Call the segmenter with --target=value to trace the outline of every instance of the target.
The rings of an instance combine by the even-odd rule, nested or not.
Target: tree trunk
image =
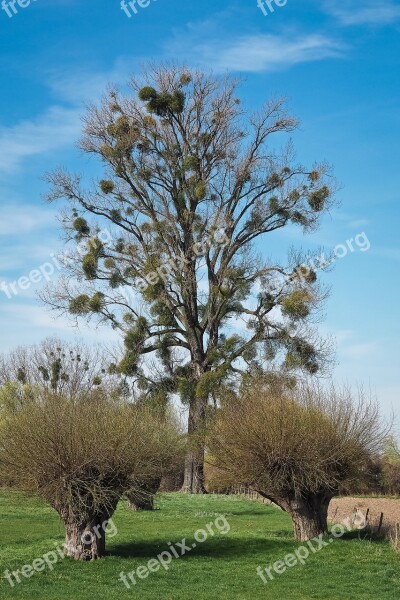
[[[330,502],[335,494],[324,492],[293,497],[289,499],[280,497],[267,493],[260,489],[256,489],[260,494],[274,503],[291,516],[295,539],[300,542],[304,542],[315,538],[322,534],[324,535],[328,533],[328,510]]]
[[[182,488],[182,493],[201,494],[206,493],[204,477],[204,448],[203,451],[189,452],[185,458],[185,470],[183,487]]]
[[[182,468],[175,473],[167,474],[163,476],[160,486],[160,492],[177,492],[181,490],[183,485],[184,475],[184,465],[182,462]]]
[[[154,496],[149,494],[146,498],[138,498],[135,493],[131,494],[128,493],[127,496],[128,502],[128,506],[129,510],[136,511],[142,510],[149,511],[154,510]]]
[[[89,561],[99,559],[105,555],[106,530],[109,521],[116,508],[116,502],[113,510],[107,509],[91,514],[74,515],[69,508],[62,509],[59,513],[64,522],[66,535],[65,540],[64,552],[66,556],[78,560]]]
[[[143,484],[143,488],[138,487],[128,491],[126,495],[128,500],[128,508],[133,511],[142,510],[154,510],[154,497],[158,490],[160,486],[161,481],[161,477],[157,477]]]
[[[332,496],[323,494],[311,494],[306,497],[299,497],[288,502],[287,510],[291,516],[293,525],[294,533],[296,540],[301,542],[310,540],[315,538],[322,534],[328,534],[328,508]]]
[[[182,489],[184,493],[200,494],[207,493],[205,487],[204,467],[205,453],[205,444],[204,437],[206,409],[207,401],[200,399],[196,399],[191,402],[189,409],[188,430],[188,450],[185,459],[184,481]]]

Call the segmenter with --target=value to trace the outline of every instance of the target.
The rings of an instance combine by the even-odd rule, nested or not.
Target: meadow
[[[295,551],[301,545],[294,541],[290,519],[285,513],[272,506],[260,504],[237,496],[164,494],[157,496],[156,510],[151,512],[133,512],[128,510],[126,502],[121,501],[113,520],[118,533],[107,540],[107,557],[91,563],[77,562],[67,558],[58,561],[51,570],[47,568],[11,586],[3,575],[6,570],[16,571],[63,544],[63,525],[54,511],[37,499],[32,499],[15,492],[3,491],[0,495],[0,597],[7,599],[65,600],[78,597],[84,600],[95,597],[101,600],[124,600],[130,598],[170,600],[248,599],[323,600],[398,600],[400,592],[399,558],[386,542],[359,538],[357,533],[350,532],[308,557],[304,565],[298,564],[264,584],[255,569],[283,560],[286,555]],[[121,573],[129,573],[147,565],[161,553],[180,543],[183,539],[191,550],[170,562],[167,569],[161,568],[136,582],[129,590],[119,578]],[[222,514],[229,524],[229,532],[220,533],[215,527],[208,539],[192,548],[195,532],[214,522]]]

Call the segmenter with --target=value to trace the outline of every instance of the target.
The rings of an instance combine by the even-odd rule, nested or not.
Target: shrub
[[[105,550],[105,525],[112,516],[121,497],[139,481],[161,476],[168,467],[180,445],[180,436],[174,420],[165,414],[161,419],[159,414],[144,405],[134,405],[112,399],[99,390],[73,399],[46,392],[39,394],[20,410],[8,415],[2,423],[0,438],[0,478],[22,490],[40,495],[57,511],[64,523],[66,532],[65,554],[79,560],[91,560],[101,557]]]
[[[317,387],[296,388],[292,391],[285,391],[263,385],[256,385],[243,391],[240,397],[226,401],[218,415],[210,439],[209,446],[216,465],[230,477],[232,484],[249,486],[291,514],[296,539],[303,541],[327,532],[327,513],[330,500],[338,493],[340,488],[349,484],[356,479],[383,442],[384,434],[376,405],[360,396],[358,401],[354,402],[349,392],[325,391]]]

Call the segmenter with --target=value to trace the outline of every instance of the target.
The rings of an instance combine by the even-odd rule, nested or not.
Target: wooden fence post
[[[379,524],[378,531],[378,536],[380,532],[383,524],[384,514],[385,513],[381,513]]]

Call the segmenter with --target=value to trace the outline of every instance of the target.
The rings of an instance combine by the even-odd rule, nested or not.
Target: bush
[[[362,395],[355,403],[349,392],[325,391],[317,387],[306,387],[285,391],[263,385],[255,385],[243,391],[241,397],[226,401],[216,420],[209,442],[210,451],[217,467],[224,472],[225,482],[250,487],[279,506],[291,515],[296,539],[303,541],[327,532],[327,513],[330,500],[358,477],[383,443],[384,435],[376,405],[363,399]]]
[[[180,434],[174,420],[165,414],[162,418],[157,412],[143,405],[138,406],[115,400],[99,390],[79,397],[70,398],[46,392],[39,393],[19,410],[6,416],[1,425],[0,440],[0,477],[2,481],[27,492],[40,495],[56,510],[65,524],[66,534],[65,554],[76,559],[89,560],[101,557],[105,550],[105,525],[112,516],[122,495],[133,488],[140,481],[162,476],[174,459],[181,446]]]

